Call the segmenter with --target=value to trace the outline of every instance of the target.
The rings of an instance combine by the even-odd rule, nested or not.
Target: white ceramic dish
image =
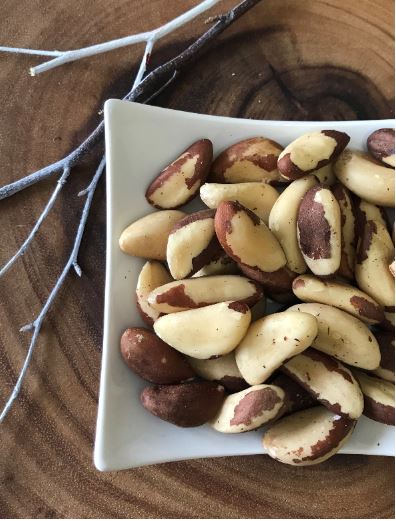
[[[264,453],[261,445],[262,431],[230,435],[220,434],[206,426],[188,429],[183,429],[162,421],[148,413],[139,403],[139,394],[145,383],[126,367],[119,353],[119,338],[126,327],[143,325],[137,312],[134,299],[136,282],[143,260],[124,255],[118,247],[118,236],[128,224],[154,210],[145,201],[144,194],[149,181],[165,166],[195,140],[206,137],[212,140],[215,154],[236,141],[258,135],[267,136],[285,145],[300,134],[318,128],[332,128],[345,131],[351,135],[351,147],[364,148],[367,136],[375,129],[393,125],[393,121],[371,121],[327,123],[260,121],[246,120],[187,113],[110,99],[105,106],[107,173],[107,259],[103,351],[98,415],[94,457],[95,466],[102,471],[116,470],[168,461],[207,457]],[[350,441],[340,452],[351,454],[394,455],[394,428],[385,426],[362,417]]]

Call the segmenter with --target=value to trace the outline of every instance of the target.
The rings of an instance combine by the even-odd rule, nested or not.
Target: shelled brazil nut
[[[221,201],[237,201],[256,214],[268,225],[268,220],[270,212],[279,195],[276,189],[271,185],[260,182],[245,182],[243,183],[224,184],[214,183],[206,183],[200,187],[200,196],[203,202],[210,208],[217,208]]]
[[[285,404],[285,394],[282,389],[273,385],[267,385],[255,385],[239,392],[227,396],[217,414],[209,423],[215,430],[225,433],[238,433],[250,431],[262,426],[273,420],[281,414]]]
[[[278,167],[279,171],[283,177],[289,180],[293,180],[308,174],[325,166],[337,158],[347,145],[350,139],[348,135],[342,132],[331,130],[322,130],[306,133],[299,137],[289,144],[280,154],[278,160]]]
[[[195,197],[201,185],[205,180],[208,175],[213,154],[213,147],[211,141],[207,139],[201,139],[190,146],[176,159],[166,167],[162,171],[153,181],[149,186],[146,192],[146,200],[153,206],[160,209],[175,209],[185,204]]]
[[[248,387],[247,383],[243,378],[236,364],[234,351],[226,355],[211,359],[199,359],[188,357],[189,364],[197,375],[209,381],[215,381],[224,386],[229,392],[238,392]]]
[[[312,348],[309,348],[300,354],[292,358],[282,365],[282,369],[285,373],[310,393],[321,403],[331,411],[351,419],[357,419],[362,415],[363,409],[363,395],[357,382],[349,369],[333,358]]]
[[[321,279],[310,275],[302,275],[295,278],[293,282],[293,292],[301,301],[311,303],[321,303],[336,307],[358,318],[368,324],[377,324],[383,321],[385,318],[383,307],[367,294],[355,287],[334,281]]]
[[[283,147],[274,141],[263,137],[255,137],[246,139],[232,145],[223,151],[215,160],[212,165],[209,182],[226,183],[259,182],[269,183],[283,181],[278,171],[277,164],[278,157],[281,152]]]
[[[138,277],[136,289],[136,301],[138,310],[142,318],[146,324],[152,326],[155,320],[160,316],[160,312],[156,311],[148,302],[148,296],[154,289],[171,281],[172,279],[165,267],[159,261],[147,261],[144,265]]]
[[[263,445],[271,457],[283,463],[298,466],[306,466],[320,463],[328,459],[338,452],[352,434],[356,421],[338,415],[330,411],[323,406],[319,406],[294,413],[278,421],[266,431],[263,440]]]
[[[328,305],[313,303],[304,303],[295,305],[289,308],[289,311],[297,311],[306,314],[311,314],[316,318],[318,327],[318,333],[312,343],[312,347],[332,356],[345,363],[352,366],[370,370],[376,369],[379,365],[380,361],[380,352],[378,343],[370,329],[362,322],[348,313]]]
[[[168,283],[153,290],[148,296],[148,303],[155,310],[160,313],[170,313],[198,308],[217,303],[227,301],[234,301],[244,303],[251,307],[259,301],[263,296],[263,292],[261,286],[256,282],[245,277],[237,275],[218,275],[191,279],[185,279]]]
[[[226,354],[232,351],[240,342],[245,335],[250,324],[251,314],[249,307],[245,304],[234,302],[222,302],[205,307],[163,315],[154,324],[154,331],[160,338],[180,352],[195,358],[205,359]]]
[[[367,147],[371,155],[378,160],[391,167],[395,167],[395,130],[391,128],[382,128],[384,129],[379,129],[371,133],[367,140]]]
[[[395,425],[395,391],[394,384],[390,382],[367,374],[361,371],[356,371],[355,369],[354,373],[361,387],[364,398],[364,415],[378,422],[390,425]]]
[[[322,276],[334,274],[339,269],[341,260],[341,216],[339,204],[332,193],[330,189],[322,185],[318,185],[311,188],[305,193],[299,206],[297,224],[297,233],[298,241],[304,260],[312,272],[317,275]]]
[[[176,223],[169,233],[166,250],[166,258],[171,275],[176,280],[185,278],[190,276],[199,270],[214,258],[218,256],[221,250],[220,246],[216,238],[214,230],[214,210],[203,210],[188,215]]]

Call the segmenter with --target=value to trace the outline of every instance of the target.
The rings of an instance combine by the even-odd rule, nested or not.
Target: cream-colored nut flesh
[[[129,225],[122,233],[119,240],[119,245],[122,251],[130,255],[148,259],[161,260],[166,260],[166,252],[168,237],[175,224],[187,215],[183,212],[175,210],[165,210],[151,213]]]
[[[394,261],[389,265],[389,269],[393,277],[395,278],[395,261]]]
[[[362,152],[349,150],[345,150],[340,156],[334,165],[334,170],[337,177],[347,188],[360,197],[365,200],[376,205],[390,207],[394,207],[395,191],[395,175],[394,170],[373,160],[369,154]]]
[[[279,156],[279,159],[290,153],[290,158],[293,164],[303,171],[310,171],[316,168],[319,162],[324,159],[329,159],[333,153],[337,145],[336,140],[331,137],[324,135],[322,132],[319,131],[307,133],[299,137],[291,143],[283,150]]]
[[[241,389],[247,386],[236,364],[234,351],[228,354],[217,358],[209,359],[200,359],[188,357],[188,362],[198,376],[210,381],[217,381],[228,389],[234,387],[236,391],[237,388]]]
[[[256,385],[228,396],[217,414],[209,423],[215,430],[225,433],[239,433],[253,430],[267,423],[277,417],[284,406],[285,393],[281,388],[273,385]]]
[[[199,271],[192,275],[193,278],[200,277],[216,275],[222,275],[235,274],[239,273],[238,267],[234,260],[229,257],[224,253],[217,258],[209,262],[202,268]]]
[[[137,307],[143,319],[147,324],[152,325],[161,313],[151,307],[148,301],[148,297],[151,291],[170,282],[172,279],[171,277],[165,268],[160,262],[154,261],[147,261],[144,265],[139,275],[136,288]]]
[[[376,421],[389,425],[395,425],[395,388],[394,383],[372,376],[360,371],[355,370],[354,374],[358,381],[363,392],[365,405],[364,408],[364,415]]]
[[[276,237],[281,245],[285,254],[287,261],[286,266],[291,270],[297,273],[306,273],[307,267],[299,247],[297,236],[297,225],[298,211],[302,198],[308,190],[317,184],[314,176],[306,176],[291,183],[280,195],[273,206],[269,218],[269,228]]]
[[[262,220],[252,212],[237,202],[231,201],[222,201],[216,211],[215,222],[215,228],[217,237],[221,245],[228,255],[234,259],[238,263],[251,267],[255,267],[264,272],[273,272],[286,265],[286,258],[282,249],[278,241]]]
[[[365,226],[362,236],[358,245],[355,269],[355,276],[359,288],[365,292],[382,305],[386,307],[395,306],[395,290],[394,288],[395,280],[389,269],[389,265],[392,261],[394,257],[394,247],[389,233],[384,225],[379,222],[372,221],[368,221]]]
[[[380,361],[380,352],[378,343],[371,331],[364,323],[351,315],[334,307],[322,304],[312,303],[303,303],[291,307],[288,311],[298,311],[311,314],[316,318],[318,325],[318,333],[311,346],[352,366],[371,370],[378,368]]]
[[[328,459],[339,451],[346,442],[353,431],[356,422],[331,412],[323,406],[319,406],[297,412],[280,420],[267,430],[263,438],[263,445],[271,457],[285,464],[303,466],[318,464]]]
[[[262,137],[254,137],[234,144],[222,152],[215,160],[212,165],[212,169],[210,179],[215,182],[226,183],[260,182],[269,183],[275,181],[282,181],[277,168],[277,159],[283,147],[272,140]]]
[[[203,202],[210,208],[217,208],[221,201],[237,201],[252,211],[257,215],[268,225],[268,220],[271,209],[278,198],[279,194],[275,188],[268,184],[262,183],[249,182],[245,183],[224,184],[212,183],[207,183],[201,186],[200,191],[200,196]]]
[[[213,215],[188,222],[184,225],[173,230],[169,235],[166,252],[166,258],[170,272],[173,278],[177,280],[190,276],[194,271],[194,259],[202,256],[209,246],[215,236],[214,227],[214,219]]]
[[[301,301],[311,303],[321,303],[336,307],[358,318],[368,324],[377,324],[381,322],[385,319],[383,307],[368,295],[355,287],[337,282],[324,280],[310,275],[302,275],[295,278],[293,282],[293,292]]]
[[[357,419],[362,415],[364,403],[363,396],[358,383],[353,376],[350,370],[335,359],[312,348],[309,348],[285,363],[282,369],[288,376],[292,378],[330,410],[338,414],[347,416],[352,419]]]
[[[218,275],[216,276],[203,277],[192,279],[186,279],[171,282],[155,289],[151,292],[148,298],[150,306],[159,312],[166,313],[170,313],[197,308],[225,301],[235,301],[244,302],[249,305],[253,305],[262,297],[263,293],[259,284],[245,277],[236,275]]]
[[[234,302],[225,302],[191,310],[183,311],[162,316],[154,324],[154,330],[159,337],[177,350],[191,357],[202,359],[206,359],[227,354],[237,346],[245,335],[250,324],[251,314],[247,305]]]
[[[332,193],[329,188],[319,185],[311,188],[304,195],[298,210],[297,229],[297,236],[300,249],[306,263],[313,273],[320,276],[330,275],[334,273],[339,269],[341,260],[341,216],[339,204]]]
[[[315,318],[308,314],[299,314],[295,312],[286,311],[269,315],[251,324],[246,335],[235,351],[235,357],[237,365],[244,379],[251,385],[264,383],[271,375],[284,361],[301,352],[311,345],[318,332],[318,328]]]
[[[319,183],[328,186],[330,186],[336,183],[337,179],[334,173],[332,163],[330,163],[319,169],[312,172],[312,175],[316,178]]]

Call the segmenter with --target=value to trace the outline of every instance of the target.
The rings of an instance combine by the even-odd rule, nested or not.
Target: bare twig
[[[189,22],[218,3],[221,0],[204,0],[191,9],[165,24],[153,30],[131,35],[99,44],[93,45],[75,50],[65,51],[44,51],[7,47],[0,47],[0,51],[48,56],[55,56],[55,58],[30,69],[30,74],[34,76],[67,63],[79,60],[88,57],[107,52],[123,47],[144,42],[151,42],[152,45],[161,38]]]
[[[220,17],[216,24],[178,56],[151,72],[145,79],[140,82],[145,72],[153,42],[147,41],[146,49],[131,91],[123,98],[130,101],[149,96],[142,102],[148,102],[156,96],[176,78],[180,70],[197,57],[204,47],[226,28],[260,0],[244,0],[227,14]],[[28,351],[23,365],[15,386],[0,415],[0,423],[4,420],[19,394],[22,384],[30,363],[43,322],[48,312],[71,268],[75,270],[79,277],[82,273],[78,261],[78,256],[82,238],[94,194],[99,180],[105,168],[105,155],[101,161],[89,186],[77,195],[87,197],[83,208],[71,253],[58,279],[41,310],[33,322],[21,328],[21,331],[33,331]],[[103,120],[83,143],[63,159],[36,172],[18,181],[0,189],[0,199],[7,197],[56,172],[63,171],[55,189],[32,231],[16,254],[8,261],[0,271],[0,276],[4,274],[18,258],[22,256],[37,232],[41,224],[52,208],[60,191],[70,173],[70,168],[97,144],[103,133]]]

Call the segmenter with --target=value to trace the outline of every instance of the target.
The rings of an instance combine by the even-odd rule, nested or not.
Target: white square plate
[[[118,239],[123,229],[133,221],[153,211],[146,201],[144,194],[149,181],[188,146],[193,142],[205,136],[213,141],[215,154],[236,141],[258,135],[264,135],[285,145],[302,133],[318,128],[343,130],[351,136],[351,146],[363,149],[368,135],[376,129],[393,125],[393,121],[319,122],[286,122],[245,120],[188,113],[110,99],[105,106],[107,173],[107,258],[103,353],[98,416],[94,456],[95,465],[100,471],[116,470],[156,463],[194,458],[263,453],[261,442],[262,432],[228,435],[219,433],[206,426],[195,428],[183,429],[162,421],[148,413],[139,403],[139,393],[146,384],[126,367],[119,353],[119,338],[126,327],[143,325],[135,305],[135,286],[143,260],[123,254],[118,247]],[[351,454],[394,455],[394,429],[362,417],[350,441],[340,452]]]

